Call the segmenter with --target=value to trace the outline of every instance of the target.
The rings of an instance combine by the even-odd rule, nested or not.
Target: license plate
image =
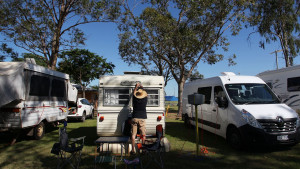
[[[288,135],[279,135],[278,137],[277,135],[277,140],[281,141],[285,141],[288,140]]]

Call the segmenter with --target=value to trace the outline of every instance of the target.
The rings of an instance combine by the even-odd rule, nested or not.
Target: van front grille
[[[265,132],[270,133],[274,133],[272,134],[279,133],[285,133],[292,132],[296,131],[296,120],[298,119],[294,118],[284,119],[282,117],[283,121],[284,122],[281,122],[276,119],[271,119],[265,120],[267,119],[261,119],[257,121],[260,123],[263,128]]]

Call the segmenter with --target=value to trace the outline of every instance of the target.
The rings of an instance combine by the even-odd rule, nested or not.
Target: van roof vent
[[[232,76],[237,75],[235,73],[231,72],[221,72],[221,75],[226,76]]]
[[[128,74],[137,75],[141,75],[142,73],[143,72],[139,72],[129,71],[125,71],[124,74]]]

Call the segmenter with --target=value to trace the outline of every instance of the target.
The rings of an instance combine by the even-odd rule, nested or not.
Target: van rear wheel
[[[191,128],[191,125],[188,115],[185,115],[184,118],[184,123],[187,128]]]
[[[241,150],[243,147],[243,142],[240,134],[237,128],[232,128],[230,129],[229,130],[227,136],[227,141],[231,147],[237,150]]]

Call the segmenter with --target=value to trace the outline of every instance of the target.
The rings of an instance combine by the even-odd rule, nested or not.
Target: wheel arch
[[[239,130],[238,129],[234,124],[230,123],[230,125],[229,123],[226,129],[226,135],[225,133],[226,140],[228,137],[229,131],[232,129],[237,129],[239,132],[241,134]]]

